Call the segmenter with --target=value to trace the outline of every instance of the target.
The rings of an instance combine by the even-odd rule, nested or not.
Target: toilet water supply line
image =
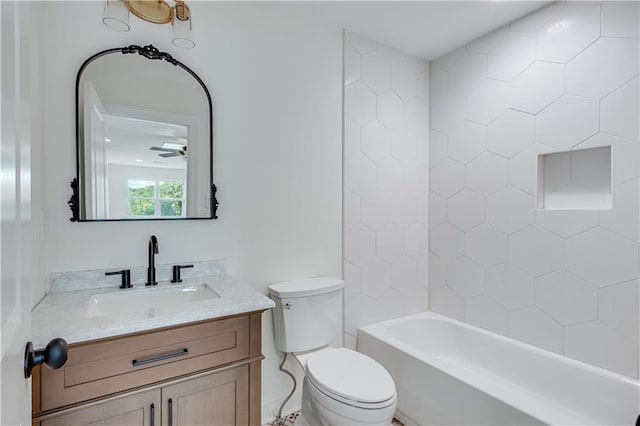
[[[297,387],[297,383],[295,378],[293,374],[289,371],[283,368],[287,358],[288,353],[284,353],[282,360],[279,366],[279,370],[286,374],[292,379],[293,383],[293,388],[287,396],[279,408],[278,413],[272,425],[275,426],[285,426],[287,418],[288,417],[282,418],[282,412],[286,404],[290,399],[293,395]]]

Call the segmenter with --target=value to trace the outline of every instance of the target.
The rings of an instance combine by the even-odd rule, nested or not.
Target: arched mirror
[[[212,175],[212,106],[210,94],[201,79],[189,68],[169,55],[150,45],[145,47],[135,46],[110,49],[96,54],[85,61],[78,73],[76,83],[76,96],[77,178],[72,182],[73,196],[69,202],[72,212],[72,221],[209,219],[216,218],[217,203]]]

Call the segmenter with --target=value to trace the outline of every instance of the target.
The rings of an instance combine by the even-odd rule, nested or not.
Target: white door
[[[0,425],[30,424],[31,412],[31,380],[24,379],[23,362],[25,346],[31,335],[30,314],[30,272],[31,248],[28,242],[33,229],[31,219],[31,158],[29,86],[28,3],[0,1],[1,42],[0,169],[2,177],[0,187],[0,285]]]
[[[107,187],[107,164],[105,140],[105,109],[97,92],[91,82],[85,82],[83,90],[84,102],[84,149],[85,154],[84,163],[85,167],[84,174],[85,187],[80,189],[84,193],[86,217],[90,219],[108,219]]]

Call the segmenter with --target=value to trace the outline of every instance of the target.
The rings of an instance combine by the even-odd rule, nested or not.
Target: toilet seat
[[[323,350],[316,353],[308,354],[306,361],[306,377],[318,390],[333,399],[352,406],[368,409],[379,409],[395,403],[395,386],[392,378],[385,368],[376,361],[361,353],[344,348],[329,350]]]

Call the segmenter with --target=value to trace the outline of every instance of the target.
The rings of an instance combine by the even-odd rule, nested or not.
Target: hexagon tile
[[[431,62],[430,88],[429,274],[429,297],[431,310],[615,372],[638,378],[640,270],[640,124],[639,9],[638,2],[609,1],[605,2],[554,2]],[[583,176],[605,175],[612,177],[610,196],[614,204],[608,209],[538,209],[538,154],[611,146],[611,168],[592,161],[585,167],[568,154],[556,156],[560,172],[583,170]],[[358,62],[350,57],[349,79],[358,74]],[[350,193],[351,205],[358,207]]]
[[[509,336],[533,345],[558,353],[562,353],[563,349],[563,328],[556,322],[535,306],[531,306],[525,308],[519,309],[509,312]]]
[[[600,27],[601,17],[599,4],[593,5],[578,5],[565,7],[538,31],[537,50],[537,59],[552,62],[566,63],[600,37]]]
[[[534,296],[533,279],[511,262],[506,262],[486,270],[486,293],[507,310],[512,310],[532,305],[534,300]]]
[[[564,95],[536,116],[536,133],[537,141],[558,150],[565,150],[574,146],[597,133],[599,129],[598,125],[599,117],[599,103],[595,99],[572,95]]]
[[[357,266],[362,267],[368,260],[374,256],[375,252],[375,233],[370,229],[362,224],[358,224],[345,234],[345,259]]]
[[[507,312],[493,300],[485,295],[482,295],[465,301],[465,309],[466,321],[479,327],[493,331],[497,333],[506,334],[508,326],[507,321]]]
[[[599,319],[609,327],[627,338],[637,346],[640,334],[640,310],[637,302],[639,298],[640,289],[638,280],[635,280],[599,289]]]
[[[638,347],[599,321],[593,321],[565,327],[565,344],[564,353],[573,358],[632,377],[638,377]]]
[[[374,120],[376,117],[376,96],[367,85],[360,81],[350,85],[345,88],[345,111],[347,111],[346,116],[356,121],[359,125],[363,126]]]
[[[404,122],[404,110],[405,106],[404,103],[393,90],[389,90],[378,96],[377,103],[377,119],[390,131],[394,131],[400,129]]]
[[[466,252],[469,257],[473,259],[481,265],[486,268],[496,265],[507,260],[508,256],[508,241],[506,235],[487,223],[483,223],[470,231],[466,235]]]
[[[487,196],[492,194],[507,185],[508,181],[508,161],[501,157],[491,153],[485,152],[472,161],[467,167],[467,186],[481,194]]]
[[[468,189],[464,189],[453,196],[447,201],[447,214],[450,221],[455,225],[462,230],[467,231],[480,224],[485,221],[485,201],[483,197]]]
[[[490,123],[507,110],[509,103],[509,99],[508,84],[496,80],[486,79],[474,92],[467,97],[467,119],[478,123],[486,125]]]
[[[449,198],[457,192],[465,187],[465,167],[461,164],[448,158],[443,161],[431,169],[430,187],[436,193],[446,198]]]
[[[446,267],[446,284],[463,298],[467,299],[484,293],[485,288],[484,277],[484,272],[482,268],[466,257],[460,257],[448,263]]]
[[[596,286],[605,286],[637,278],[639,269],[638,244],[628,240],[602,228],[595,228],[567,239],[567,265],[568,269]]]
[[[345,94],[344,117],[344,276],[346,283],[346,340],[354,341],[358,327],[385,319],[425,310],[428,306],[427,288],[427,211],[429,164],[428,130],[427,126],[428,114],[429,64],[346,31],[344,43],[345,67],[344,80]],[[443,193],[451,191],[452,185],[443,182]],[[443,181],[456,166],[451,170],[443,169]],[[442,147],[446,152],[446,136]],[[463,173],[460,185],[465,185]],[[463,244],[463,234],[458,239]],[[449,234],[444,230],[443,239]]]
[[[519,230],[533,223],[534,219],[534,198],[530,195],[511,186],[507,186],[487,199],[487,221],[505,233],[510,234]]]
[[[517,232],[510,236],[509,244],[510,260],[534,277],[560,269],[565,264],[564,259],[564,240],[547,230],[535,225],[532,225]]]
[[[562,325],[568,325],[597,319],[597,296],[596,289],[580,278],[566,270],[562,270],[545,275],[536,279],[535,286],[535,301],[537,306]]]
[[[380,162],[390,155],[390,136],[388,131],[379,122],[375,121],[363,127],[361,135],[361,149],[373,162],[378,163]]]
[[[449,70],[449,74],[448,89],[453,93],[465,95],[481,84],[486,77],[487,73],[487,55],[469,52],[466,52]]]
[[[512,81],[515,77],[527,68],[535,60],[536,40],[536,36],[532,34],[514,32],[510,32],[498,45],[489,51],[488,60],[488,77],[508,82]]]
[[[362,269],[362,273],[361,277],[362,281],[362,291],[368,296],[377,301],[390,286],[390,271],[389,264],[380,258],[372,258]]]
[[[565,65],[536,61],[514,80],[510,87],[510,103],[512,108],[516,110],[531,114],[537,114],[556,100],[564,93],[565,83]]]
[[[623,85],[602,99],[601,104],[601,131],[628,138],[632,140],[636,140],[640,137],[639,124],[640,109],[638,93],[640,85],[640,79],[636,77]]]
[[[639,40],[619,38],[602,38],[572,60],[567,66],[567,92],[589,97],[602,98],[632,78],[638,75],[639,45]]]
[[[368,53],[362,57],[362,79],[376,94],[380,95],[391,87],[391,65],[383,54],[378,50]]]
[[[488,129],[488,140],[487,149],[492,152],[507,158],[511,158],[518,153],[534,142],[535,126],[534,116],[511,109],[505,112],[493,122],[491,124]]]
[[[446,260],[454,259],[464,254],[464,233],[454,226],[447,222],[445,222],[431,229],[429,235],[429,246],[434,253]]]

